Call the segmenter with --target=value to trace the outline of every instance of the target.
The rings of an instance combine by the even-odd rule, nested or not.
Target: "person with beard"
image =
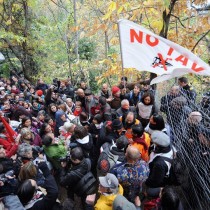
[[[138,149],[141,155],[141,159],[142,159],[147,162],[149,159],[149,155],[148,151],[150,146],[150,142],[151,140],[149,134],[145,133],[143,128],[141,124],[137,125],[133,125],[132,128],[132,132],[133,138],[129,140],[129,142],[130,144]]]
[[[129,101],[127,99],[123,99],[121,102],[121,107],[119,109],[118,108],[116,112],[118,117],[122,117],[127,115],[128,113],[128,112],[132,111],[130,112],[135,112],[135,110],[136,112],[135,107],[131,107],[129,104]]]
[[[85,92],[85,109],[90,118],[90,120],[91,122],[93,118],[96,114],[100,112],[100,107],[99,103],[98,98],[93,95],[91,91],[92,90],[86,89]]]
[[[132,126],[135,125],[139,125],[140,123],[140,121],[139,120],[135,118],[135,116],[134,112],[131,112],[130,110],[126,116],[120,117],[120,121],[122,122],[124,130],[125,130],[125,135],[128,139],[128,141],[132,140],[133,137],[132,132]]]
[[[110,101],[111,101],[112,97],[111,92],[108,87],[108,84],[104,83],[102,86],[101,90],[99,95],[106,98],[107,102]]]

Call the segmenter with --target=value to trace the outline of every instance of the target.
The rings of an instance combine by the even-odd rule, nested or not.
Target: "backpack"
[[[168,162],[172,165],[171,166],[169,170],[169,175],[165,177],[165,183],[168,185],[172,185],[179,186],[183,184],[183,183],[187,181],[188,177],[188,169],[184,163],[184,162],[180,153],[178,152],[175,153],[174,149],[173,151],[173,159],[165,157],[161,157],[163,160]]]
[[[142,209],[147,210],[158,210],[158,209],[160,205],[160,198],[157,198],[147,201],[143,204],[144,208]]]
[[[74,188],[74,192],[78,195],[76,196],[82,197],[80,196],[86,195],[93,194],[96,189],[96,180],[93,174],[92,173],[91,171],[90,173],[91,167],[91,163],[92,162],[88,161],[88,170],[89,172],[84,175],[77,184]]]
[[[97,166],[100,171],[104,173],[106,173],[116,164],[119,157],[118,155],[115,155],[110,152],[110,144],[108,143],[104,143],[106,144],[104,149],[100,155],[99,157]]]

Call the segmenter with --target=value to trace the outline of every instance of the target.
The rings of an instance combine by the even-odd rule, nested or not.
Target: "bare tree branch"
[[[202,39],[206,36],[207,36],[210,31],[209,29],[206,33],[204,33],[196,43],[192,49],[191,51],[193,52],[194,51],[196,47]]]
[[[64,9],[68,14],[70,12],[64,7],[62,7],[64,6],[57,3],[53,0],[50,0],[50,1],[60,8]]]
[[[178,16],[171,14],[171,16],[175,17],[184,28],[186,28],[186,27],[182,22]]]

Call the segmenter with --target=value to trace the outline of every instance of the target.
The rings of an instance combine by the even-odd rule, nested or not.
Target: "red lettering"
[[[177,61],[182,63],[182,65],[186,66],[188,61],[188,58],[187,58],[182,55],[181,55],[175,59]]]
[[[174,51],[174,49],[170,47],[168,52],[167,55],[171,56],[173,51]]]
[[[195,62],[192,64],[192,68],[191,66],[192,70],[194,70],[196,72],[202,71],[206,69],[202,67],[197,67],[197,64]]]
[[[142,43],[143,37],[143,32],[141,31],[140,30],[138,35],[134,29],[130,29],[130,40],[132,43],[136,40],[140,43]]]
[[[156,46],[157,44],[158,46],[159,40],[157,38],[153,37],[152,38],[155,40],[151,41],[151,37],[151,36],[147,34],[146,36],[146,40],[147,44],[151,46],[152,47]]]

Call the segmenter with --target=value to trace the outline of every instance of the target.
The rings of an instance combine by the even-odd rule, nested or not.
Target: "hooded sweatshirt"
[[[121,185],[119,185],[119,189],[118,194],[113,194],[108,195],[102,194],[100,196],[96,204],[94,209],[97,210],[112,210],[113,208],[113,203],[117,195],[119,194],[122,195],[123,195],[123,189]]]

